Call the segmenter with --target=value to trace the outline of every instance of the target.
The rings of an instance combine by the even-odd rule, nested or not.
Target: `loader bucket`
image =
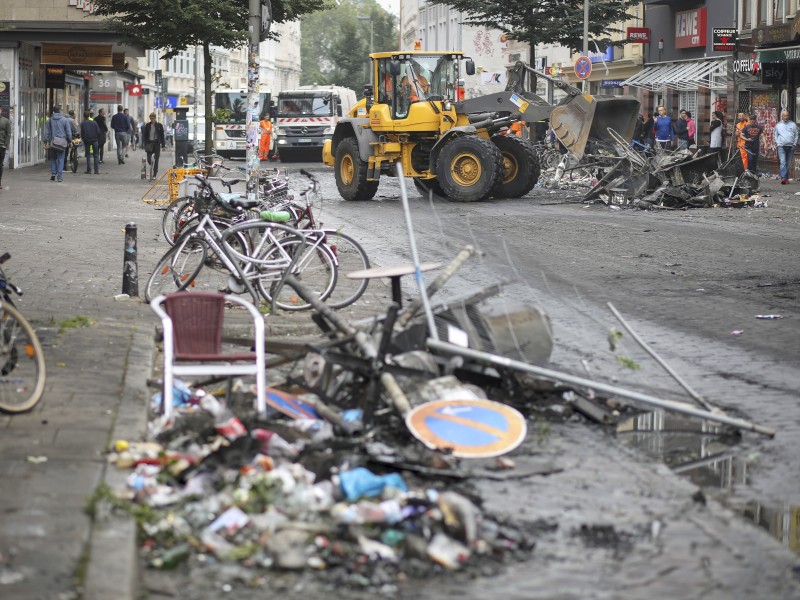
[[[629,142],[632,138],[640,107],[639,101],[630,96],[594,96],[586,94],[574,96],[564,104],[558,106],[553,109],[550,118],[550,123],[557,137],[567,149],[579,159],[583,157],[588,140],[613,141],[607,131],[609,126]]]

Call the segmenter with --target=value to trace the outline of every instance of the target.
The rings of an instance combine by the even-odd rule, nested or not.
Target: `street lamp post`
[[[374,53],[374,21],[372,16],[365,16],[359,15],[356,19],[364,21],[368,20],[370,23],[370,54]]]

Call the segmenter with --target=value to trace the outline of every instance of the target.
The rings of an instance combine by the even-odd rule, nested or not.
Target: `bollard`
[[[147,179],[147,165],[146,160],[143,156],[142,160],[141,171],[141,179],[143,180]]]
[[[137,254],[137,226],[133,222],[126,224],[125,231],[125,242],[124,253],[123,274],[122,293],[132,297],[138,297],[138,277]]]

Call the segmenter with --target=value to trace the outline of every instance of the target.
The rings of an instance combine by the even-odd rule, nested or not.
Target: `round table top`
[[[409,263],[399,265],[375,267],[369,269],[351,272],[346,274],[346,277],[352,279],[370,279],[398,277],[404,275],[413,274],[416,269],[415,264]],[[439,268],[442,263],[434,262],[426,262],[420,264],[420,271],[424,272]]]

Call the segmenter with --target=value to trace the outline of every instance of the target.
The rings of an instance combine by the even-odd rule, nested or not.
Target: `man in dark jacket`
[[[116,114],[111,119],[110,125],[115,134],[115,139],[117,146],[117,150],[118,164],[124,164],[124,159],[127,153],[127,148],[130,141],[129,133],[131,129],[131,124],[129,116],[123,113],[123,105],[118,105]]]
[[[102,164],[104,156],[104,147],[106,143],[109,129],[106,118],[106,112],[105,108],[100,108],[98,112],[98,116],[93,119],[98,126],[100,131],[100,137],[98,141],[99,155],[99,163]]]
[[[147,161],[151,166],[150,180],[154,180],[157,173],[160,154],[161,149],[165,149],[166,145],[163,125],[157,122],[157,118],[155,113],[149,114],[149,122],[144,126],[143,135],[143,142],[147,157]]]
[[[84,111],[84,120],[81,124],[80,129],[81,137],[84,144],[86,160],[87,161],[85,174],[92,174],[90,159],[93,157],[94,165],[94,173],[99,175],[99,149],[100,129],[96,122],[92,119],[89,111]]]
[[[687,115],[685,110],[680,110],[679,118],[674,121],[674,129],[676,136],[678,150],[687,150],[689,145],[689,137],[688,130]]]

